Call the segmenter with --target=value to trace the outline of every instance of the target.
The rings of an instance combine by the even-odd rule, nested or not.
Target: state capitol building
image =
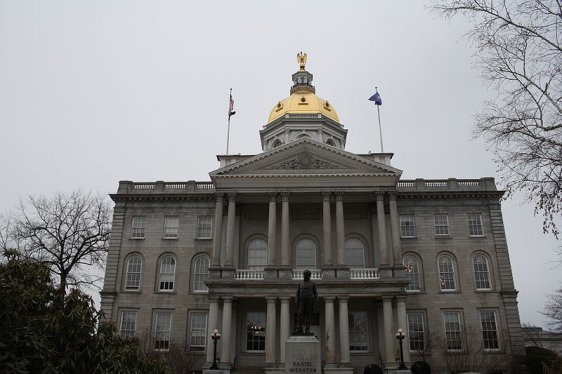
[[[391,164],[392,153],[357,154],[345,150],[347,133],[332,103],[317,96],[312,75],[301,62],[288,97],[274,104],[266,124],[259,132],[263,152],[255,155],[219,155],[220,166],[209,174],[209,181],[157,182],[120,181],[117,193],[110,195],[115,203],[112,234],[101,304],[106,318],[116,323],[121,335],[145,339],[151,351],[168,351],[174,342],[183,343],[196,364],[195,373],[209,368],[213,360],[212,332],[219,329],[218,358],[220,368],[232,373],[284,373],[286,343],[296,318],[295,294],[305,268],[310,270],[320,296],[313,313],[311,330],[321,343],[323,373],[358,374],[370,363],[392,370],[398,367],[399,345],[395,335],[398,329],[405,331],[404,356],[407,365],[419,360],[430,362],[433,373],[447,373],[473,357],[486,365],[480,372],[511,373],[510,357],[524,352],[517,302],[500,205],[501,191],[497,190],[494,179],[401,179],[402,171]]]

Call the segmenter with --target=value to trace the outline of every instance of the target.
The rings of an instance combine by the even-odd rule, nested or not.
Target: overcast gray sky
[[[479,78],[469,44],[460,37],[469,27],[461,18],[448,23],[430,13],[427,2],[417,1],[251,1],[39,1],[0,0],[0,213],[12,209],[26,194],[50,194],[80,189],[111,193],[117,190],[119,180],[148,181],[209,180],[208,173],[219,167],[215,155],[225,153],[229,87],[233,89],[237,114],[232,118],[230,153],[256,154],[261,150],[258,130],[264,125],[274,104],[288,95],[292,75],[297,69],[295,54],[300,51],[308,53],[307,70],[313,73],[317,94],[333,104],[348,131],[347,151],[362,153],[380,151],[375,107],[367,99],[378,85],[383,101],[381,113],[385,151],[394,152],[393,166],[403,170],[403,178],[476,178],[496,175],[495,166],[482,141],[470,139],[474,118],[484,99],[495,96]],[[540,217],[533,217],[533,209],[518,197],[503,202],[503,212],[522,321],[544,326],[544,317],[540,314],[548,293],[561,286],[560,268],[554,268],[554,248],[560,243],[542,234]]]

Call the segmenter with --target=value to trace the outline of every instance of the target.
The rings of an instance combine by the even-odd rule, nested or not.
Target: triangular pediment
[[[366,183],[365,177],[369,179],[371,184],[375,183],[377,179],[385,185],[397,181],[402,171],[385,164],[306,138],[302,138],[296,141],[257,155],[246,158],[240,161],[216,170],[210,173],[211,178],[217,187],[223,184],[225,180],[236,179],[239,186],[242,180],[251,179],[258,184],[258,180],[273,179],[278,180],[298,179],[300,183],[314,183],[322,178],[322,184],[326,181],[344,183],[352,178],[357,179],[356,184],[361,178]]]

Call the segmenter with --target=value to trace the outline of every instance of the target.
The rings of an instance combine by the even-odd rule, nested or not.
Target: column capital
[[[329,202],[331,198],[332,193],[328,191],[324,191],[322,192],[321,193],[321,194],[323,201],[327,201]]]
[[[394,296],[385,295],[381,297],[383,301],[392,301],[393,297]]]
[[[390,202],[391,201],[396,201],[397,197],[397,193],[393,191],[394,192],[389,192],[388,194]]]
[[[266,300],[268,304],[271,303],[275,303],[277,301],[277,297],[275,296],[269,296],[264,298],[266,299]]]
[[[407,296],[408,295],[399,295],[394,297],[396,298],[398,302],[406,302]]]
[[[231,202],[235,202],[237,194],[238,193],[233,192],[229,192],[231,193],[228,193],[228,201]]]
[[[280,194],[281,196],[281,200],[284,202],[289,201],[289,197],[290,193],[288,192],[281,192]]]
[[[350,297],[347,295],[341,295],[343,296],[338,296],[337,298],[340,303],[347,303],[347,302]]]
[[[334,193],[336,197],[336,201],[343,201],[343,197],[344,193],[343,191],[337,191]]]
[[[218,303],[220,298],[219,296],[209,296],[208,299],[209,297],[209,302],[214,303],[212,302]]]
[[[289,303],[291,299],[291,297],[287,296],[283,296],[281,297],[280,295],[279,299],[281,303]]]
[[[215,193],[215,199],[217,203],[222,202],[224,197],[224,194],[219,192]]]
[[[377,201],[384,201],[385,193],[386,192],[378,191],[376,192],[374,192],[374,194],[376,198]]]
[[[233,301],[234,297],[232,296],[223,296],[221,297],[224,303],[225,302],[229,302],[231,303]]]
[[[272,202],[277,202],[277,200],[278,194],[275,192],[270,192],[269,195],[269,201]]]
[[[336,297],[334,296],[324,296],[323,299],[324,297],[325,302],[329,302],[333,303]]]

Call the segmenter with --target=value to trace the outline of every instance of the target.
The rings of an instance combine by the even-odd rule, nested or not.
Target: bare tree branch
[[[473,25],[466,37],[473,42],[476,49],[475,55],[484,80],[497,90],[497,100],[486,102],[482,111],[476,118],[474,137],[484,137],[490,150],[494,153],[500,175],[508,192],[523,191],[528,201],[535,203],[535,214],[543,214],[543,231],[558,236],[562,215],[562,47],[561,43],[562,21],[562,2],[555,0],[516,0],[512,1],[476,0],[436,0],[433,10],[444,17],[449,18],[459,15],[468,17]]]
[[[94,274],[103,268],[109,243],[111,219],[111,208],[105,196],[75,191],[68,195],[58,194],[51,198],[30,196],[27,200],[20,203],[19,210],[12,221],[12,226],[6,229],[7,241],[0,233],[0,243],[4,247],[17,242],[19,251],[26,256],[38,259],[49,266],[51,270],[59,279],[59,288],[63,293],[68,286],[78,286],[84,284],[96,285],[102,278]]]

